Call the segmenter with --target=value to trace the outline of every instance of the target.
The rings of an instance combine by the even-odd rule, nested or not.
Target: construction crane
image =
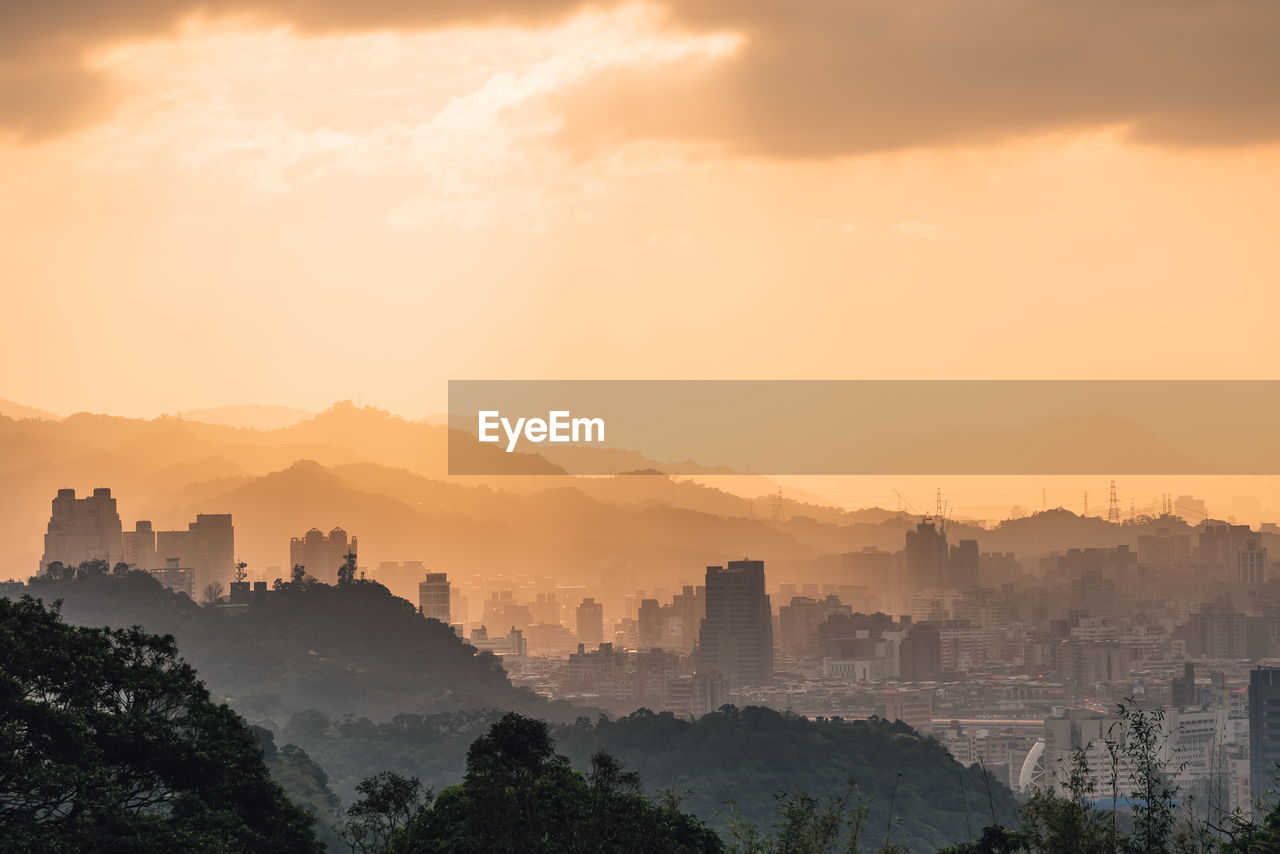
[[[895,489],[890,490],[896,495],[901,505],[905,505],[914,515],[920,515],[902,493]]]

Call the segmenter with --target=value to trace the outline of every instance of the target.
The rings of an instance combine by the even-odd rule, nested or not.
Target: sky
[[[136,0],[80,2],[0,6],[0,270],[8,332],[0,341],[0,396],[60,413],[87,410],[141,416],[223,404],[262,403],[317,409],[349,397],[415,418],[442,411],[450,378],[1276,378],[1280,210],[1280,5],[1270,2],[980,0],[735,2],[579,3],[556,0],[433,3]]]

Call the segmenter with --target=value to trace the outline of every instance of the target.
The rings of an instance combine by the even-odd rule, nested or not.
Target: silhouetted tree
[[[557,755],[546,723],[509,712],[471,745],[467,757],[467,772],[463,783],[442,790],[433,805],[417,780],[386,774],[365,780],[359,789],[364,797],[350,811],[355,827],[375,843],[368,851],[468,854],[472,852],[620,854],[719,852],[724,848],[718,836],[697,819],[672,808],[655,806],[641,792],[640,780],[605,753],[595,755],[588,778],[573,770],[565,758]]]
[[[389,772],[383,772],[360,782],[356,788],[359,797],[347,811],[348,820],[340,827],[341,838],[358,854],[380,854],[404,847],[398,837],[407,823],[430,804],[432,796],[431,790],[424,788],[418,779]]]
[[[207,604],[211,604],[215,603],[222,597],[224,590],[222,583],[218,581],[214,581],[205,586],[203,593],[203,601]]]
[[[349,553],[344,556],[343,564],[337,569],[337,584],[342,585],[349,584],[355,581],[357,569],[356,562],[356,555],[353,553]]]
[[[174,851],[317,852],[310,816],[290,803],[269,776],[257,738],[227,705],[215,705],[189,665],[179,660],[173,638],[148,634],[137,628],[122,630],[73,627],[64,623],[57,611],[28,596],[16,601],[0,598],[0,851]]]

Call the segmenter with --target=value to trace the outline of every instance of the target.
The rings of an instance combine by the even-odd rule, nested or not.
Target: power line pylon
[[[1111,523],[1119,525],[1121,520],[1115,481],[1112,480],[1110,486],[1110,495],[1107,521]]]

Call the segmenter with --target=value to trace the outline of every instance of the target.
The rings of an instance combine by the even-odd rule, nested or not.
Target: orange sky
[[[0,256],[7,311],[0,396],[59,412],[90,409],[138,416],[243,401],[317,408],[355,396],[412,417],[442,411],[447,378],[1276,377],[1280,226],[1279,6],[1257,2],[1062,3],[1034,0],[959,3],[695,2],[675,5],[475,4],[212,2],[200,18],[182,12],[195,4],[132,0],[118,4],[12,4],[0,13]]]

